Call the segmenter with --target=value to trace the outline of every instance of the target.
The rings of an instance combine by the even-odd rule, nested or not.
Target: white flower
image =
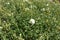
[[[10,4],[8,1],[6,4]]]
[[[35,24],[35,20],[34,19],[30,19],[29,23],[33,25]]]
[[[0,26],[0,29],[4,28]]]
[[[46,6],[49,6],[49,4],[46,4]]]
[[[7,21],[4,20],[3,22],[5,23]]]
[[[22,35],[21,33],[20,36]]]
[[[45,8],[41,9],[44,11],[45,11]]]
[[[41,11],[45,11],[47,9],[43,8],[42,7]]]

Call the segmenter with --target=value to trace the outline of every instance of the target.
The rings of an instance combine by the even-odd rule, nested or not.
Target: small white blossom
[[[46,4],[46,6],[49,6],[49,4]]]
[[[10,4],[8,1],[6,4]]]
[[[42,7],[41,11],[45,11],[47,9],[43,8]]]
[[[22,35],[21,33],[20,36]]]
[[[35,20],[34,19],[30,19],[29,23],[33,25],[35,24]]]
[[[7,21],[4,20],[3,22],[5,23]]]
[[[4,28],[0,26],[0,29]]]

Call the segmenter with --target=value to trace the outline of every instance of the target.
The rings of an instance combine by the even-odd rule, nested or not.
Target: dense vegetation
[[[53,2],[49,0],[0,0],[0,40],[60,40],[60,3],[59,5],[58,1]],[[34,19],[35,20],[35,24],[33,25],[29,23],[30,18],[31,19]]]

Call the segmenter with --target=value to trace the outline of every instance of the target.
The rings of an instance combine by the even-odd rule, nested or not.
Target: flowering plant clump
[[[55,0],[56,1],[48,0],[0,0],[0,40],[60,40],[60,3],[59,2]]]

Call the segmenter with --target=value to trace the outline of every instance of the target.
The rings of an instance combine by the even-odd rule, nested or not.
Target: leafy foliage
[[[56,2],[52,2],[47,0],[0,0],[0,39],[3,40],[60,40],[60,4]],[[30,24],[29,21],[31,18],[35,19],[36,23],[33,25]]]

